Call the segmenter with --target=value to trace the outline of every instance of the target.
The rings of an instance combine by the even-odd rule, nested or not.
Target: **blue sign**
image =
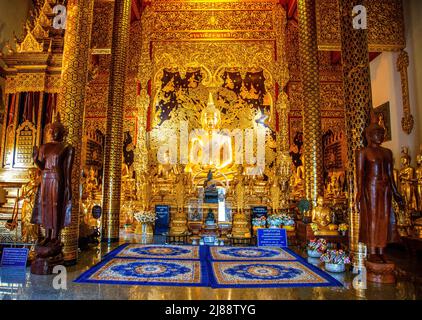
[[[28,248],[4,248],[3,250],[1,262],[1,266],[4,267],[26,267],[26,266],[29,250]]]
[[[167,205],[156,205],[155,209],[156,213],[156,217],[157,219],[155,223],[155,234],[161,235],[166,233],[167,231],[168,233],[170,216],[169,217],[170,207]]]
[[[251,218],[259,218],[263,216],[267,217],[268,211],[267,207],[253,207],[252,209],[252,213],[253,217]]]
[[[2,283],[13,284],[25,284],[26,282],[26,268],[20,267],[16,268],[12,267],[5,267],[0,269],[0,278]]]
[[[287,247],[287,234],[285,229],[277,228],[270,228],[268,229],[258,229],[257,238],[258,246],[277,247]]]

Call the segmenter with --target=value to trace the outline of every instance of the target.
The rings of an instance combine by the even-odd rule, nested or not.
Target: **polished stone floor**
[[[87,270],[94,264],[100,261],[102,256],[115,248],[118,244],[109,245],[103,244],[80,253],[79,262],[76,266],[68,267],[66,289],[54,289],[54,276],[38,276],[30,274],[29,268],[19,273],[11,273],[7,270],[0,270],[0,299],[5,300],[93,300],[113,299],[136,300],[224,300],[341,300],[367,299],[372,300],[422,300],[422,262],[420,258],[412,259],[407,256],[406,252],[399,248],[390,249],[390,257],[396,262],[399,276],[396,285],[379,285],[368,283],[366,290],[355,290],[353,284],[354,274],[349,271],[343,274],[333,276],[344,284],[344,288],[310,288],[250,289],[217,289],[193,287],[169,287],[147,286],[110,285],[100,284],[79,284],[73,283],[74,279],[83,272]],[[146,243],[146,239],[130,236],[124,236],[121,241],[125,242]],[[299,249],[292,248],[301,253]]]

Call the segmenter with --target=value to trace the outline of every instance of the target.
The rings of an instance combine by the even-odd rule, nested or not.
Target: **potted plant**
[[[294,231],[295,229],[295,221],[292,217],[287,214],[283,214],[283,218],[282,216],[283,221],[282,224],[284,229],[286,229],[288,231]]]
[[[327,249],[327,242],[325,239],[321,239],[315,240],[317,239],[312,239],[314,240],[310,240],[310,241],[307,248],[307,253],[309,257],[314,258],[320,258],[322,255]]]
[[[147,235],[151,235],[153,234],[153,230],[152,226],[155,222],[156,218],[155,212],[149,211],[139,211],[134,214],[134,216],[138,224],[136,227],[135,232],[136,234]]]
[[[328,250],[327,252],[323,254],[320,258],[321,261],[325,263],[325,267],[326,271],[336,273],[340,273],[345,271],[345,266],[346,264],[350,264],[350,258],[348,254],[344,251],[342,250]]]
[[[273,214],[269,216],[267,220],[267,225],[268,223],[269,228],[280,228],[283,222],[283,218],[281,214]]]
[[[252,219],[252,223],[254,235],[256,235],[258,229],[263,228],[265,228],[266,224],[266,218],[265,216],[261,216],[261,217],[254,218]]]
[[[347,224],[343,223],[341,225],[340,223],[338,230],[342,235],[342,236],[346,236],[346,232],[347,232],[349,228]]]

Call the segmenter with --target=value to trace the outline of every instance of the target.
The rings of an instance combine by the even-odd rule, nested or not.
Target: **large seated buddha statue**
[[[317,206],[312,209],[312,222],[318,226],[318,230],[313,233],[316,235],[338,235],[338,226],[332,223],[332,213],[329,207],[324,207],[324,201],[323,197],[319,196],[317,200]]]
[[[221,112],[215,106],[212,94],[210,92],[208,102],[201,114],[201,123],[202,129],[193,131],[190,137],[189,156],[189,163],[186,167],[186,172],[190,172],[194,175],[199,172],[206,172],[211,169],[221,170],[223,169],[227,170],[233,161],[233,152],[231,136],[220,129],[221,125]]]

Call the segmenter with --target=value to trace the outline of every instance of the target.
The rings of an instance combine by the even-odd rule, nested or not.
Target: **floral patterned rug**
[[[207,255],[211,261],[249,261],[253,260],[278,261],[293,261],[298,259],[297,255],[288,249],[284,248],[274,247],[208,247],[208,251]]]
[[[226,288],[305,287],[341,286],[343,285],[325,272],[308,263],[302,258],[290,250],[285,248],[257,247],[218,247],[196,246],[158,245],[124,244],[106,255],[101,262],[79,276],[74,282],[87,283],[170,286],[194,286],[199,287]]]
[[[230,262],[226,261],[214,262],[209,263],[208,269],[211,287],[216,288],[263,288],[267,287],[271,288],[292,287],[313,287],[342,286],[342,284],[323,271],[311,265],[309,265],[303,261],[298,260],[296,261],[247,261]]]
[[[158,245],[124,244],[108,254],[106,257],[114,256],[115,257],[129,258],[148,259],[162,259],[185,260],[200,260],[202,255],[206,254],[205,248],[197,246],[190,246],[168,245]]]

